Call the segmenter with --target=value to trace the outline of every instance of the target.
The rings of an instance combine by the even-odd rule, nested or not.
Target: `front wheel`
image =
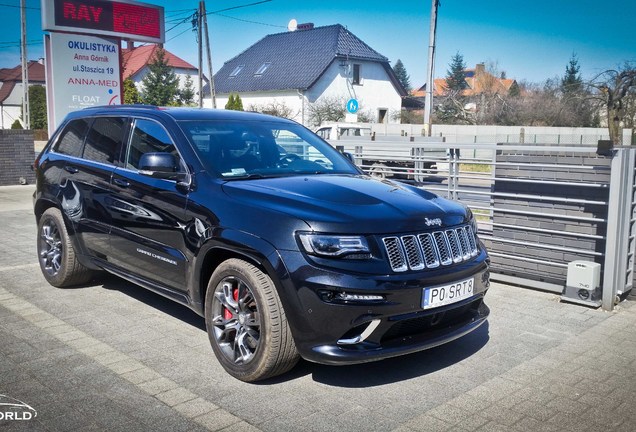
[[[253,382],[282,374],[293,368],[299,358],[281,302],[271,278],[256,267],[240,259],[229,259],[218,266],[209,281],[205,303],[205,313],[206,325],[210,341],[215,354],[220,363],[229,374],[242,381]]]

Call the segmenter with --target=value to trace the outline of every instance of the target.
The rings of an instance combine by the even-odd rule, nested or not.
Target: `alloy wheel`
[[[232,275],[223,279],[217,286],[215,290],[212,308],[214,338],[221,351],[226,358],[238,365],[250,362],[258,349],[261,341],[260,316],[256,301],[250,287],[242,280]]]
[[[60,232],[57,226],[53,221],[50,220],[43,224],[40,235],[40,258],[42,265],[46,272],[52,276],[56,275],[60,271],[63,251],[62,242]]]

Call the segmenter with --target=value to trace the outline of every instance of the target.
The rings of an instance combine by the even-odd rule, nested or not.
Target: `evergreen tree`
[[[468,86],[465,80],[465,73],[464,71],[466,67],[463,57],[458,51],[453,57],[449,66],[450,68],[447,72],[446,82],[448,91],[451,92],[460,92]]]
[[[234,110],[240,111],[244,111],[243,104],[239,94],[236,94],[235,99],[235,106]]]
[[[124,104],[137,104],[141,103],[141,99],[138,91],[133,81],[129,78],[123,81],[124,95]]]
[[[189,106],[194,104],[195,93],[192,79],[190,75],[186,75],[186,76],[183,88],[179,90],[179,101],[181,105]]]
[[[583,81],[579,72],[580,68],[576,54],[573,54],[566,68],[565,74],[561,81],[561,89],[564,95],[578,94],[583,91]]]
[[[179,89],[179,81],[176,75],[165,59],[165,50],[162,48],[157,48],[154,60],[148,64],[149,72],[142,80],[143,89],[143,102],[151,105],[164,106],[172,104],[176,101]]]
[[[519,97],[521,94],[520,88],[516,81],[511,85],[508,92],[508,96],[513,97]]]
[[[234,98],[234,94],[231,93],[225,106],[225,109],[228,110],[234,110],[235,103]]]
[[[12,124],[10,129],[19,130],[23,129],[23,127],[21,123],[17,118]]]
[[[407,72],[401,60],[399,58],[393,67],[393,70],[397,77],[400,82],[406,91],[409,92],[411,89],[410,77]]]
[[[231,93],[225,106],[225,109],[231,110],[242,111],[244,110],[241,98],[238,94],[235,95]]]
[[[30,125],[31,129],[47,129],[47,117],[46,94],[46,90],[44,86],[38,85],[29,86],[29,99],[30,121]]]

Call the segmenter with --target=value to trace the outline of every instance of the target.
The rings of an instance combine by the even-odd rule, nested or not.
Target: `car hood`
[[[229,181],[223,185],[224,192],[233,199],[240,201],[254,209],[265,208],[302,219],[315,231],[341,233],[382,234],[434,229],[440,226],[448,226],[460,224],[467,220],[467,209],[461,204],[441,198],[429,192],[400,183],[363,176],[335,175],[313,175],[276,178]]]

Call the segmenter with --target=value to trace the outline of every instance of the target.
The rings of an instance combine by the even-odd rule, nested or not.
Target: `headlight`
[[[300,241],[305,250],[309,254],[330,257],[338,257],[354,255],[358,258],[365,258],[370,257],[370,251],[367,240],[361,236],[345,236],[318,234],[299,234]]]

